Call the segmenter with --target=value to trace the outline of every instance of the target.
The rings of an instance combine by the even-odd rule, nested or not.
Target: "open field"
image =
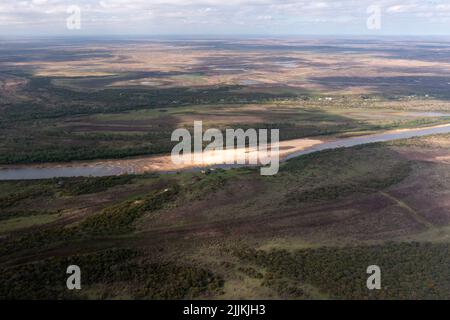
[[[241,299],[450,299],[450,133],[311,153],[283,163],[276,176],[261,176],[257,167],[161,174],[150,171],[141,174],[100,177],[80,177],[39,180],[0,181],[0,299],[82,298],[93,299]],[[44,163],[125,158],[135,156],[163,157],[172,150],[171,133],[176,128],[192,129],[193,121],[202,120],[204,128],[278,128],[282,143],[320,141],[364,135],[391,130],[427,127],[450,123],[450,43],[443,40],[288,39],[127,41],[5,42],[0,49],[0,166],[40,166]],[[69,264],[78,264],[83,271],[83,290],[66,291],[66,269]],[[380,265],[383,273],[382,290],[366,290],[366,267],[372,264]]]

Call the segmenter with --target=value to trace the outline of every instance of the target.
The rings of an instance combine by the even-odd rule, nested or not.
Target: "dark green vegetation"
[[[448,184],[448,164],[428,163],[407,159],[405,152],[413,152],[418,140],[424,140],[434,153],[448,150],[443,144],[447,135],[428,138],[414,139],[394,144],[378,144],[322,152],[294,159],[283,165],[279,174],[273,177],[261,177],[258,170],[248,168],[167,175],[134,175],[112,178],[69,178],[26,182],[14,181],[0,183],[1,199],[20,199],[27,194],[34,194],[29,200],[2,201],[2,224],[28,212],[31,218],[47,212],[60,212],[61,216],[54,222],[4,232],[0,242],[1,298],[99,298],[177,299],[211,297],[217,298],[362,299],[416,299],[449,298],[448,284],[450,280],[448,269],[449,246],[445,239],[447,222],[440,217],[447,207],[431,207],[431,203],[441,203],[450,192]],[[66,269],[69,264],[78,264],[82,270],[82,291],[73,292],[65,289]],[[365,286],[367,265],[378,264],[382,270],[382,290],[369,292]],[[425,203],[417,202],[432,186],[439,186]],[[417,181],[421,181],[424,189],[416,187],[414,194],[406,191]],[[18,188],[23,189],[23,194],[10,192]],[[39,208],[32,207],[37,201],[41,204]],[[428,241],[424,242],[411,241],[415,238]]]
[[[66,179],[68,178],[60,179],[56,179],[58,187],[59,187],[64,195],[73,196],[100,192],[117,185],[121,185],[129,183],[133,180],[134,176],[132,175],[124,175],[120,176],[112,176],[93,178],[95,179],[82,177]]]
[[[131,224],[137,219],[145,213],[151,212],[162,208],[173,201],[178,192],[179,186],[175,185],[166,189],[157,191],[150,194],[141,199],[131,200],[113,207],[109,207],[105,209],[98,215],[90,217],[83,221],[80,226],[82,230],[90,233],[112,235],[118,233],[124,233],[132,231]]]
[[[450,261],[450,244],[413,243],[388,243],[383,245],[346,247],[346,248],[327,247],[294,251],[277,250],[268,252],[249,249],[236,251],[236,255],[245,262],[264,268],[264,276],[262,285],[275,288],[284,298],[312,298],[304,288],[305,284],[314,286],[330,298],[339,299],[450,299],[449,287],[450,279],[450,272],[448,268]],[[369,265],[375,265],[382,266],[383,281],[381,290],[367,290],[366,283],[368,276],[365,271]]]
[[[348,150],[329,150],[307,155],[293,161],[289,161],[283,168],[281,174],[288,174],[297,173],[296,179],[300,187],[292,191],[287,197],[287,201],[299,203],[337,199],[343,196],[358,193],[372,193],[400,182],[410,174],[411,170],[409,162],[398,158],[397,153],[382,149],[376,144],[365,146],[358,146]],[[383,171],[379,167],[378,162],[383,162]]]
[[[179,265],[169,262],[153,262],[147,258],[143,260],[141,252],[129,249],[103,250],[92,254],[78,255],[65,258],[49,258],[35,263],[22,265],[2,270],[0,277],[0,299],[87,299],[91,298],[104,299],[117,297],[107,289],[111,286],[120,286],[123,298],[146,299],[176,299],[195,298],[207,292],[212,293],[219,293],[224,281],[219,277],[206,270],[193,266]],[[66,270],[69,265],[78,265],[83,272],[83,291],[68,291],[66,285]]]

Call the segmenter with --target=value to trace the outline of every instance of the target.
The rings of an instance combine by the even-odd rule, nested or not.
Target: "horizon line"
[[[0,39],[8,39],[8,40],[17,38],[20,39],[54,39],[69,38],[73,39],[88,38],[167,38],[247,38],[257,38],[297,37],[325,37],[342,38],[347,37],[370,38],[422,38],[426,37],[437,38],[450,38],[450,34],[360,34],[356,33],[342,34],[267,34],[235,34],[231,33],[229,34],[57,34],[43,35],[39,34],[33,35],[25,35],[21,34],[17,35],[12,35],[0,34]]]

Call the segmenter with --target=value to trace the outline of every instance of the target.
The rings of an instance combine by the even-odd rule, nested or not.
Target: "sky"
[[[111,35],[273,35],[415,35],[450,35],[450,0],[308,0],[141,0],[0,0],[0,36],[59,36],[63,35],[82,36]]]

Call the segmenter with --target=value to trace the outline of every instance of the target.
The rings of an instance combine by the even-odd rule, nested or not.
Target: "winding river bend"
[[[111,160],[103,160],[88,162],[76,162],[59,164],[25,165],[20,165],[0,168],[0,180],[21,180],[44,179],[60,177],[89,176],[105,176],[137,173],[143,173],[149,171],[165,172],[165,173],[184,170],[196,170],[200,168],[186,167],[176,168],[176,170],[169,170],[166,163],[170,161],[170,156],[145,156],[145,157]],[[303,139],[291,140],[292,144],[304,141],[313,141],[314,143],[305,143],[301,149],[293,147],[291,153],[288,149],[282,157],[282,162],[306,154],[331,149],[349,147],[371,143],[389,141],[438,134],[450,133],[450,123],[448,124],[423,128],[396,130],[362,136],[336,139],[331,141],[326,141]],[[208,167],[237,167],[243,165],[224,165],[216,164]],[[283,141],[283,143],[288,145],[290,141]]]

